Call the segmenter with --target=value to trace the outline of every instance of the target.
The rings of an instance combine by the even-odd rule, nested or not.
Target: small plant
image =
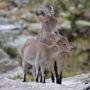
[[[10,47],[6,50],[6,51],[12,58],[17,56],[17,52],[16,48]]]
[[[11,77],[7,77],[10,79],[14,80],[18,79],[22,79],[21,75],[19,74],[13,76]]]

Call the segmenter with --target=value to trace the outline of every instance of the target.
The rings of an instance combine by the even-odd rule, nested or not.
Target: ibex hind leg
[[[23,82],[26,82],[26,79],[28,70],[28,66],[26,62],[25,61],[21,64],[23,65],[24,75]]]
[[[39,82],[40,71],[40,67],[37,61],[36,64],[36,82]]]
[[[53,84],[55,80],[54,81],[54,76],[52,72],[51,73],[51,77]]]
[[[43,68],[41,68],[41,72],[42,78],[42,83],[45,83],[45,69]]]
[[[36,71],[36,82],[39,82],[39,68],[37,68]]]
[[[62,71],[61,74],[59,76],[59,84],[62,84]]]

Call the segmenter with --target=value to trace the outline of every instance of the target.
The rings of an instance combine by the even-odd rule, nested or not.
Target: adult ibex
[[[50,36],[53,30],[54,31],[55,31],[55,29],[58,34],[58,30],[56,30],[56,26],[57,22],[56,18],[54,16],[54,10],[52,6],[48,4],[46,4],[40,7],[35,11],[32,12],[36,14],[38,19],[40,20],[42,24],[42,28],[38,35],[37,39],[41,42],[49,44],[51,44],[50,40]]]

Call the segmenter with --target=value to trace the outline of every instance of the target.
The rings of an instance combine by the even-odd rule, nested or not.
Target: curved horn
[[[52,16],[54,14],[54,10],[53,6],[50,5],[51,11]]]

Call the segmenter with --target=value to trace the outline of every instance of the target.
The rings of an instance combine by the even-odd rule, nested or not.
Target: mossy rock
[[[13,58],[17,56],[17,52],[16,48],[10,47],[8,47],[6,51],[9,55]]]

